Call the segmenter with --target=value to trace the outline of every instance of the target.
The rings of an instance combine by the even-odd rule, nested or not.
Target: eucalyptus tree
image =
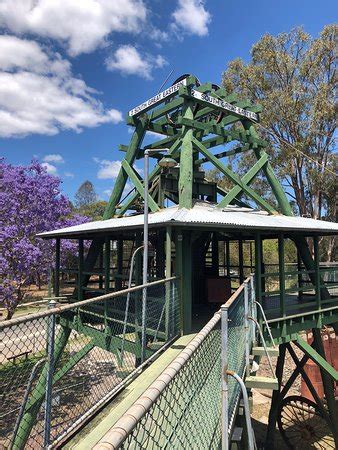
[[[282,182],[293,206],[299,215],[319,219],[336,220],[337,159],[334,153],[336,137],[336,113],[335,96],[337,84],[335,76],[335,60],[337,49],[337,25],[326,25],[317,38],[313,38],[301,28],[296,28],[288,32],[273,36],[269,34],[264,35],[251,49],[251,60],[247,63],[238,58],[230,62],[222,78],[223,85],[228,92],[235,92],[240,96],[261,104],[263,108],[260,125],[261,132],[270,143],[270,157],[275,170]],[[328,254],[335,248],[332,240],[328,248]],[[251,166],[248,160],[239,169],[246,170],[246,165]]]

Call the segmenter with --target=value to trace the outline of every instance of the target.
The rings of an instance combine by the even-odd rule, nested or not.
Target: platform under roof
[[[176,206],[166,208],[160,211],[149,214],[149,228],[167,225],[185,227],[202,227],[241,231],[241,230],[264,231],[273,233],[278,231],[310,233],[327,234],[338,234],[338,223],[299,217],[292,217],[281,215],[270,215],[265,212],[233,206],[220,209],[214,204],[206,202],[196,202],[192,209],[180,208]],[[143,213],[123,217],[91,222],[38,234],[38,236],[45,238],[64,237],[70,238],[87,237],[103,233],[125,230],[139,229],[143,227],[144,219]]]

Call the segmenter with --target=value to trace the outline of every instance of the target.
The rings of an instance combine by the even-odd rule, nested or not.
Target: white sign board
[[[233,105],[221,99],[216,98],[206,93],[202,93],[195,90],[191,90],[191,95],[195,98],[216,106],[228,112],[232,112],[236,114],[247,118],[251,120],[258,121],[258,117],[256,113],[255,113]]]
[[[158,104],[162,102],[163,100],[179,90],[180,86],[188,84],[187,83],[187,79],[183,79],[183,80],[173,85],[164,91],[161,92],[155,96],[151,98],[129,111],[129,116],[133,116]]]

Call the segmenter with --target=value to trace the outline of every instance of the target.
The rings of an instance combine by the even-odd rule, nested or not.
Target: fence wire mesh
[[[165,448],[176,449],[218,449],[221,441],[221,393],[220,389],[221,371],[221,347],[220,316],[218,320],[204,339],[167,385],[161,394],[132,429],[120,448],[129,449],[161,449]],[[197,337],[196,343],[201,338]]]
[[[93,299],[90,304],[79,307],[75,304],[46,313],[44,317],[35,318],[31,316],[18,319],[13,324],[0,323],[0,401],[2,406],[0,413],[0,448],[41,448],[44,444],[46,405],[49,400],[51,413],[47,418],[50,429],[49,443],[53,443],[73,427],[103,400],[123,386],[124,380],[132,375],[141,362],[142,302],[142,291],[139,289],[130,293],[128,310],[126,311],[127,296],[125,292],[111,298]],[[148,358],[179,333],[180,309],[178,283],[175,279],[159,284],[149,284],[147,288],[146,333],[146,358]],[[47,324],[55,316],[54,363],[52,369],[48,371],[47,332]],[[52,373],[53,379],[51,397],[45,395],[47,375]]]
[[[228,328],[227,351],[227,369],[237,373],[241,378],[244,374],[246,365],[245,356],[245,345],[246,341],[245,326],[244,289],[239,292],[239,293],[235,300],[228,309]],[[241,394],[241,390],[239,385],[234,378],[228,376],[228,407],[229,427],[231,427],[234,417],[237,405]]]
[[[226,313],[224,317],[227,323],[226,340],[222,334],[221,317],[223,322],[223,309],[216,314],[193,340],[176,358],[120,419],[95,447],[96,450],[104,450],[108,441],[112,448],[135,449],[161,449],[165,448],[176,449],[220,449],[222,441],[222,430],[230,430],[241,395],[240,385],[232,378],[228,377],[228,386],[227,407],[229,422],[222,424],[222,397],[221,382],[225,367],[244,377],[246,365],[245,350],[246,341],[245,322],[245,288],[248,294],[248,314],[253,314],[254,306],[254,279],[248,281],[232,297],[225,305]],[[255,332],[253,327],[248,327],[249,339],[251,347]],[[225,342],[226,360],[222,360],[222,346]]]

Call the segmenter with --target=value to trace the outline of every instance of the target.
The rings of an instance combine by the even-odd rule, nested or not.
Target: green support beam
[[[125,213],[131,206],[139,197],[140,196],[139,192],[135,192],[135,193],[131,195],[129,199],[122,205],[121,205],[119,209],[118,214],[120,216],[124,215]],[[168,154],[168,156],[170,156],[174,158],[178,155],[180,144],[181,146],[181,140],[176,140],[170,148]],[[157,165],[152,171],[149,175],[149,182],[154,181],[155,177],[159,175],[161,171],[161,168]]]
[[[118,203],[120,200],[127,181],[128,176],[125,171],[121,168],[115,182],[114,188],[103,216],[103,220],[109,219],[114,216]],[[127,152],[125,157],[125,161],[130,165],[133,165],[136,157],[138,148],[141,146],[146,130],[146,120],[142,118],[138,120],[138,121]]]
[[[260,171],[265,164],[267,163],[268,159],[267,155],[265,154],[255,163],[243,177],[241,180],[242,185],[238,184],[232,188],[229,192],[221,201],[218,206],[223,207],[228,206],[243,190],[244,185],[248,186],[253,180]]]
[[[144,187],[140,180],[139,176],[129,164],[126,160],[122,160],[122,167],[126,172],[132,182],[137,190],[141,197],[144,198]],[[154,212],[159,211],[159,207],[150,194],[148,194],[148,198],[149,206],[152,212]]]
[[[214,156],[218,158],[218,159],[227,157],[246,152],[247,151],[252,149],[252,147],[248,144],[244,144],[246,145],[230,150],[229,150],[215,154]],[[195,165],[198,166],[204,163],[208,162],[208,158],[201,158],[195,161]],[[207,145],[207,141],[202,141],[203,145],[207,148],[209,148]]]
[[[193,188],[193,147],[192,143],[193,139],[193,128],[185,124],[182,131],[182,143],[180,159],[179,191],[179,203],[180,207],[188,208],[188,209],[192,208],[193,202],[193,194],[192,196]],[[193,120],[193,106],[192,102],[188,102],[185,108],[184,117],[188,120]]]
[[[296,345],[312,360],[331,377],[332,377],[334,381],[338,382],[338,371],[337,371],[327,362],[323,356],[322,356],[310,345],[299,336],[297,336],[297,340],[295,342]]]
[[[250,197],[259,205],[264,209],[271,214],[275,214],[276,212],[274,208],[270,205],[252,189],[248,186],[242,182],[238,175],[235,174],[203,146],[204,145],[194,138],[193,137],[193,142],[198,150],[208,158],[210,162],[212,162],[216,168],[229,178],[233,183],[240,185],[243,191]]]
[[[203,123],[193,119],[186,117],[182,117],[178,122],[182,124],[198,130],[201,130],[210,134],[214,134],[223,137],[228,138],[228,142],[234,140],[239,141],[243,143],[256,144],[257,146],[264,147],[267,145],[265,141],[259,138],[253,137],[249,133],[241,131],[224,129],[222,126],[214,124]]]

